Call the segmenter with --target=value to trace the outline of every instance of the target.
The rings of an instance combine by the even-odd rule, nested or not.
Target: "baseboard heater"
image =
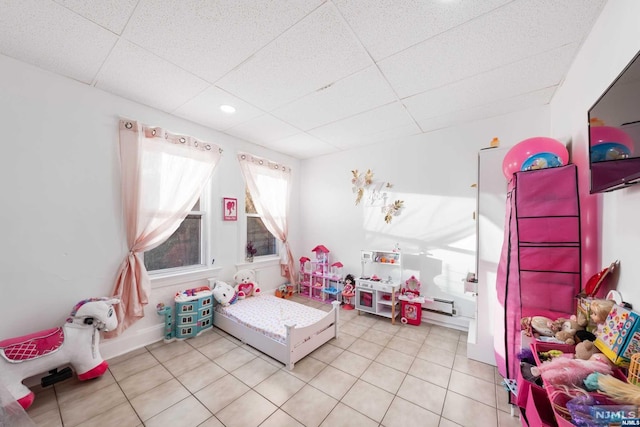
[[[430,298],[431,301],[428,301],[422,304],[422,310],[424,310],[445,315],[452,316],[456,315],[456,311],[453,300],[449,300],[437,298]]]

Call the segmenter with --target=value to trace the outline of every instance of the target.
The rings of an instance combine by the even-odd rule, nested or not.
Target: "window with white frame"
[[[155,272],[167,270],[175,270],[205,265],[204,247],[205,249],[204,224],[205,212],[201,206],[201,200],[198,200],[190,212],[183,221],[179,227],[166,241],[159,246],[151,250],[144,253],[144,262],[146,269],[150,272]]]
[[[247,243],[251,242],[256,251],[255,256],[278,255],[277,240],[269,230],[265,226],[261,217],[257,212],[248,189],[245,189],[245,209],[247,225]]]

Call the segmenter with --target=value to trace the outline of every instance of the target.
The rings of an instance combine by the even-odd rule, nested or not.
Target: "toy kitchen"
[[[393,324],[400,311],[400,302],[398,298],[401,287],[402,264],[401,253],[397,251],[362,250],[361,255],[361,263],[362,267],[361,276],[355,280],[355,289],[356,309],[365,312],[391,318]]]

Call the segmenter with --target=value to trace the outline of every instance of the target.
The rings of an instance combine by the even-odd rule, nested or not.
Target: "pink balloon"
[[[624,131],[618,128],[610,126],[592,126],[590,129],[590,145],[593,146],[604,143],[618,143],[628,147],[632,154],[634,150],[634,144],[632,138]]]
[[[559,141],[555,139],[546,137],[533,137],[522,141],[515,145],[508,151],[503,160],[503,172],[508,181],[516,171],[520,171],[523,163],[532,156],[536,154],[548,152],[557,155],[563,165],[568,164],[568,151],[564,145]]]

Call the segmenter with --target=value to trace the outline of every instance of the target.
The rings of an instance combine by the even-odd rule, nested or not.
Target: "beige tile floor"
[[[164,426],[181,427],[250,427],[339,426],[430,427],[472,426],[477,427],[520,427],[520,419],[511,416],[507,396],[495,367],[466,358],[466,333],[425,323],[418,326],[391,324],[390,319],[350,311],[340,310],[340,337],[330,341],[296,364],[294,370],[288,371],[283,365],[215,328],[195,338],[167,344],[160,342],[110,360],[110,369],[102,378],[82,383],[73,378],[36,392],[36,400],[27,413],[40,427],[110,427]],[[330,306],[296,297],[297,301],[329,311]]]

